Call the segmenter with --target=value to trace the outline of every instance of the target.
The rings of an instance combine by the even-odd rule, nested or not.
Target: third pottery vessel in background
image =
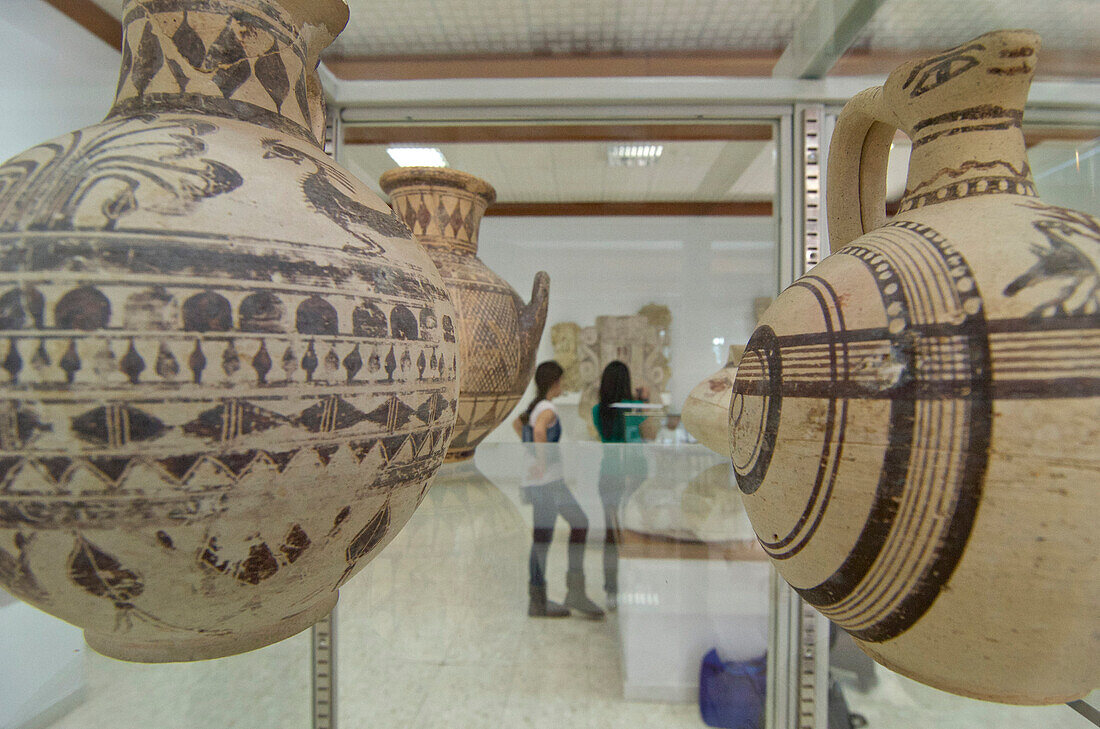
[[[682,408],[682,421],[686,430],[702,444],[722,456],[729,457],[729,408],[732,395],[732,387],[738,364],[745,349],[743,345],[729,345],[727,364],[695,386],[689,394]]]
[[[522,396],[532,376],[536,355],[547,314],[549,278],[545,272],[536,273],[531,301],[525,305],[513,288],[477,257],[479,224],[486,207],[495,200],[495,191],[488,183],[470,174],[446,168],[412,167],[389,170],[379,180],[397,214],[404,219],[436,264],[458,311],[457,329],[446,324],[444,334],[452,340],[458,336],[460,392],[454,435],[446,459],[461,460],[472,457],[477,444],[506,418]]]
[[[305,629],[332,610],[339,587],[391,540],[423,497],[449,441],[457,395],[456,344],[443,333],[454,312],[436,269],[406,227],[377,197],[323,152],[324,101],[316,71],[318,55],[347,22],[348,8],[340,0],[131,0],[123,5],[122,69],[115,104],[105,121],[34,147],[0,168],[0,585],[35,606],[83,628],[91,647],[113,657],[150,662],[212,658],[257,648]]]
[[[828,213],[833,254],[787,289],[763,317],[738,368],[730,414],[733,464],[755,531],[785,579],[880,663],[931,686],[970,696],[1012,703],[1058,703],[1082,697],[1100,684],[1100,534],[1096,526],[1100,468],[1100,221],[1086,214],[1042,203],[1031,179],[1021,122],[1040,41],[1031,31],[992,32],[928,59],[902,65],[883,85],[853,97],[838,120],[829,158]],[[895,127],[914,140],[906,191],[895,219],[884,221],[884,171]]]

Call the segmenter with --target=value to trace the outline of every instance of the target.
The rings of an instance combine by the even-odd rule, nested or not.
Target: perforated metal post
[[[767,729],[825,729],[827,725],[829,649],[829,621],[802,600],[798,594],[785,583],[773,569],[770,594],[772,608],[769,627],[769,641],[766,716]],[[794,273],[797,277],[816,264],[828,253],[823,201],[825,105],[799,104],[795,108],[792,133],[794,154],[791,163],[794,173],[789,182],[794,206]]]
[[[336,608],[330,614],[315,624],[311,629],[311,642],[313,729],[336,729],[337,724],[336,719]],[[337,160],[342,134],[339,108],[329,108],[323,143],[325,153]]]
[[[825,235],[823,185],[825,143],[823,139],[825,110],[823,105],[799,105],[796,118],[801,128],[801,201],[802,213],[800,217],[804,265],[806,270],[817,264],[827,253],[827,246],[823,243]]]
[[[311,630],[312,644],[311,658],[312,664],[313,729],[335,729],[336,725],[336,612],[335,607],[331,613],[313,626]]]

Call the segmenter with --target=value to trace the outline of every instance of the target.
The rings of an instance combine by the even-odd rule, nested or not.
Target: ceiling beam
[[[745,53],[701,51],[692,54],[559,56],[518,55],[383,57],[324,56],[324,66],[336,79],[344,81],[401,81],[439,79],[478,79],[660,77],[768,78],[778,66],[779,52],[765,51]],[[903,62],[939,53],[940,49],[888,50],[839,50],[839,55],[827,70],[829,76],[885,76]],[[1087,50],[1043,50],[1037,72],[1039,77],[1095,78],[1100,72],[1100,52]]]
[[[448,78],[518,78],[683,76],[749,77],[769,76],[780,53],[772,51],[735,52],[698,51],[681,53],[645,54],[483,55],[479,56],[417,56],[355,57],[325,56],[324,63],[337,78],[345,80],[402,80]]]
[[[795,31],[791,41],[773,67],[772,76],[780,78],[817,79],[824,77],[842,56],[885,0],[819,0]]]
[[[91,0],[43,0],[48,4],[55,8],[80,25],[114,49],[120,51],[122,46],[122,28],[121,23]]]
[[[771,124],[741,124],[666,124],[640,123],[636,124],[576,124],[570,125],[548,124],[413,126],[354,126],[349,124],[344,127],[344,143],[352,145],[406,144],[501,143],[532,142],[610,142],[645,141],[771,141],[773,131]]]
[[[496,203],[486,210],[485,215],[514,217],[523,216],[689,216],[707,216],[770,217],[773,213],[772,203],[767,201],[727,201],[707,202],[654,201],[650,202],[596,202],[550,203]]]

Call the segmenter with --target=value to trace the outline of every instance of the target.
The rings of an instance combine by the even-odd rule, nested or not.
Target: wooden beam
[[[779,55],[776,50],[748,53],[703,51],[689,54],[593,55],[540,56],[531,55],[351,57],[325,56],[324,63],[334,75],[343,80],[408,80],[449,78],[618,77],[670,76],[770,77]],[[923,49],[900,51],[855,49],[844,53],[828,71],[828,76],[884,76],[906,61],[931,55],[943,49]],[[1043,50],[1037,70],[1039,77],[1095,78],[1100,75],[1100,52]],[[46,0],[53,3],[66,4],[61,0]]]
[[[570,125],[550,124],[411,126],[345,126],[344,143],[355,145],[388,144],[427,144],[527,142],[610,142],[645,141],[771,141],[773,129],[770,124],[706,124],[574,124]]]
[[[491,55],[350,57],[324,56],[324,63],[337,78],[348,80],[401,80],[451,78],[611,77],[666,76],[768,77],[779,55],[778,51],[728,52],[701,51],[688,53],[636,54]]]
[[[116,50],[121,52],[122,42],[122,28],[121,23],[107,12],[90,0],[43,0],[64,14]]]
[[[584,202],[562,203],[496,203],[488,208],[485,215],[514,217],[535,216],[704,216],[770,217],[773,213],[772,202],[742,202],[728,201],[706,202],[689,202],[669,201],[665,202]]]

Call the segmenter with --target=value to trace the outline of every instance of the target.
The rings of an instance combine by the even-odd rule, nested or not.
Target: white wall
[[[538,357],[539,361],[554,357],[548,330],[555,322],[572,321],[584,327],[595,323],[596,315],[630,315],[649,302],[667,305],[672,310],[670,410],[678,412],[691,388],[725,362],[727,346],[721,346],[716,354],[713,339],[722,337],[727,345],[746,342],[754,326],[752,304],[754,297],[775,296],[777,235],[772,217],[487,217],[481,225],[479,256],[527,299],[536,270],[546,270],[551,277],[549,315]],[[515,439],[508,421],[488,438],[492,441]]]
[[[3,0],[0,4],[0,162],[36,144],[101,120],[112,104],[120,63],[120,54],[54,8],[41,0]]]

